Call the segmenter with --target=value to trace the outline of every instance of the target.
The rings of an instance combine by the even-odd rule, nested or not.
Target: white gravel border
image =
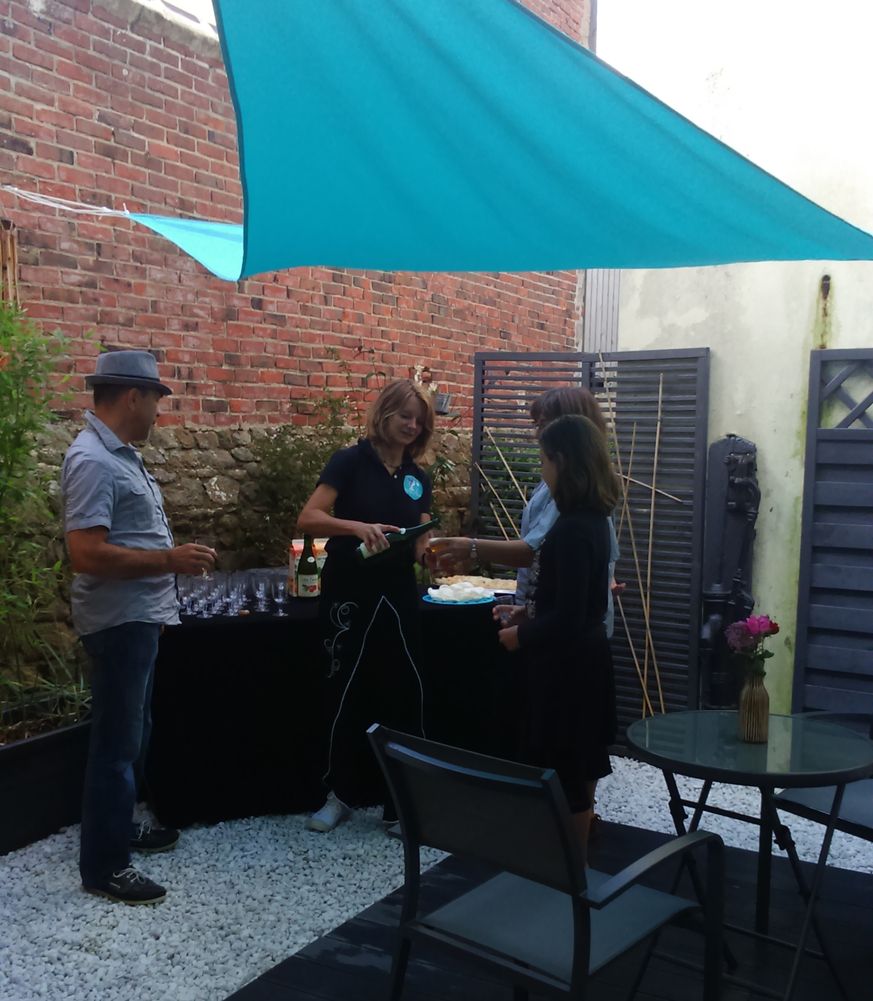
[[[221,1001],[240,987],[399,886],[402,880],[402,851],[399,842],[386,836],[374,812],[358,813],[328,836],[306,831],[303,816],[253,818],[186,830],[174,852],[138,858],[142,870],[168,887],[168,900],[153,907],[126,907],[81,892],[77,871],[78,826],[0,859],[0,1001],[147,1001]],[[614,758],[614,774],[599,783],[597,809],[606,820],[668,832],[672,832],[663,777],[656,769],[628,759]],[[873,874],[873,845],[837,834],[831,853],[831,864]],[[709,815],[706,826],[720,832],[728,844],[756,850],[758,832],[753,826]],[[755,813],[758,799],[754,790],[716,785],[712,802]],[[791,825],[801,858],[816,858],[822,830],[793,818]],[[694,780],[679,780],[684,794],[699,786]],[[427,852],[427,865],[439,859],[439,853]]]

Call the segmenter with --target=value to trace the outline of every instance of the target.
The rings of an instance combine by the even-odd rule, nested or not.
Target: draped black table
[[[155,674],[152,736],[147,771],[150,796],[159,820],[174,827],[254,815],[294,813],[315,809],[323,803],[328,724],[324,700],[325,665],[320,650],[317,600],[290,599],[285,617],[255,613],[235,617],[185,618],[180,626],[168,628],[162,636]],[[502,756],[513,756],[517,712],[516,661],[500,649],[489,605],[436,605],[422,602],[423,649],[421,667],[425,692],[425,730],[430,739]]]

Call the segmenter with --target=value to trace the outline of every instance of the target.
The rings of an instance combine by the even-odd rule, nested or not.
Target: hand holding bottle
[[[389,548],[390,540],[386,537],[387,533],[400,533],[400,526],[378,523],[365,523],[361,522],[356,533],[357,537],[361,539],[362,545],[371,555]]]
[[[429,521],[408,527],[401,527],[379,524],[369,525],[361,522],[361,528],[365,530],[377,530],[366,536],[358,532],[362,542],[358,549],[358,555],[364,561],[391,547],[402,544],[413,544],[428,534],[440,522],[438,517]]]

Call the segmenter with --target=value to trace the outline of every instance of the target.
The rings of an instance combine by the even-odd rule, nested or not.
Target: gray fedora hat
[[[94,374],[84,377],[87,387],[104,384],[156,389],[162,396],[171,394],[172,390],[160,382],[156,359],[150,352],[141,350],[122,350],[102,353],[98,357]]]

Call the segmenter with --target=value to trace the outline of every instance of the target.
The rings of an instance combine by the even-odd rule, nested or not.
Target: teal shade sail
[[[302,265],[413,271],[523,271],[586,268],[664,268],[765,260],[873,260],[873,236],[819,207],[683,117],[512,0],[213,0],[236,112],[244,203],[243,226],[141,215],[134,218],[177,244],[220,278],[231,279]]]

